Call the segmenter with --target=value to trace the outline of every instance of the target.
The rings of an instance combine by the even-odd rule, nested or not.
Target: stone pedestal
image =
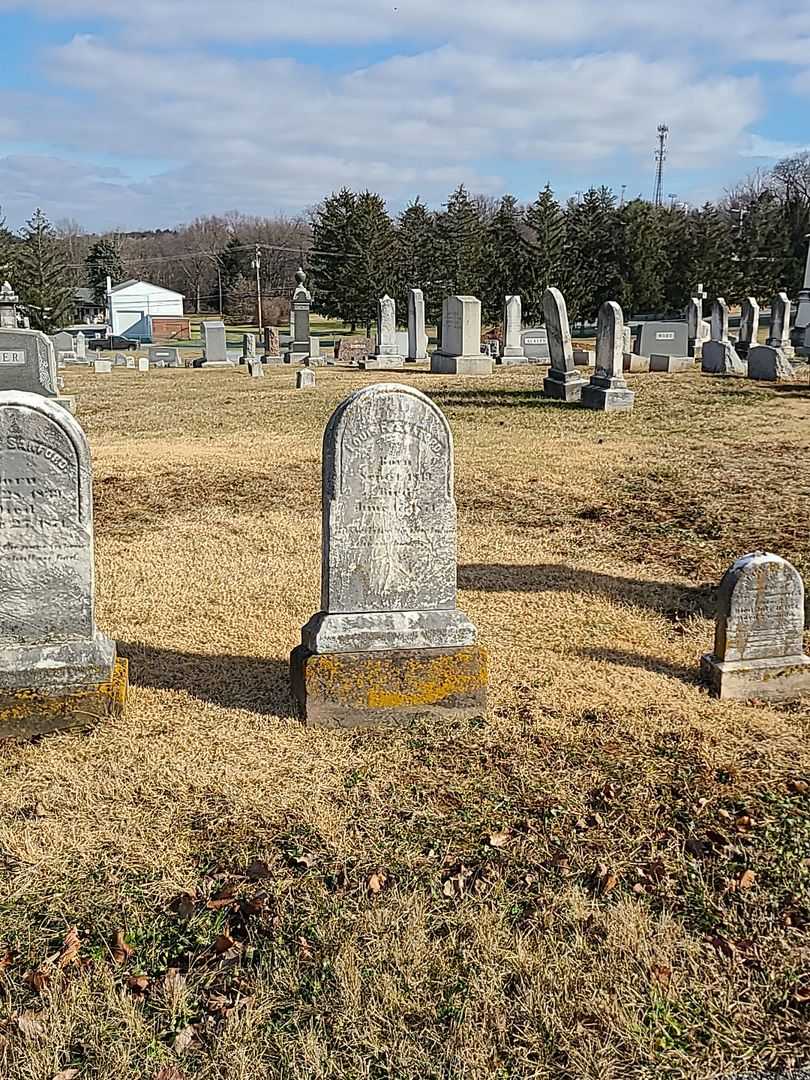
[[[531,361],[520,348],[514,349],[506,347],[497,362],[500,366],[525,365]]]
[[[797,348],[806,346],[806,337],[809,330],[810,332],[810,288],[804,288],[799,291],[798,298],[798,304],[796,318],[792,334],[793,345]]]
[[[649,359],[649,372],[681,373],[693,370],[695,365],[693,358],[689,357],[679,357],[661,354],[652,354]]]
[[[581,402],[583,388],[587,385],[580,375],[572,371],[562,371],[552,366],[543,384],[543,393],[546,397],[567,402]]]
[[[450,355],[438,351],[431,354],[431,373],[474,376],[487,376],[492,374],[493,368],[493,362],[491,358],[482,354],[469,355],[465,356]]]
[[[405,359],[402,355],[391,355],[378,354],[370,356],[366,359],[359,362],[359,368],[366,370],[397,370],[404,367]]]
[[[105,719],[118,717],[123,714],[128,692],[128,661],[119,657],[115,661],[111,676],[99,682],[81,686],[43,689],[14,689],[0,688],[0,738],[27,738],[55,731],[91,727]]]
[[[595,374],[581,391],[581,400],[583,405],[588,408],[599,411],[632,411],[635,395],[627,386],[623,378]]]
[[[810,695],[810,657],[800,656],[788,659],[764,660],[753,663],[749,661],[717,661],[711,653],[701,657],[701,676],[717,698],[733,700],[784,700]]]
[[[755,380],[772,381],[789,381],[795,378],[795,373],[788,359],[781,350],[767,345],[761,345],[752,348],[748,355],[748,377]]]
[[[740,358],[730,341],[721,341],[713,340],[705,343],[702,350],[701,371],[705,373],[741,377],[745,377],[747,373],[746,362]]]
[[[307,725],[340,728],[405,725],[421,718],[434,716],[449,719],[467,719],[481,716],[487,711],[488,659],[485,649],[474,645],[465,648],[355,653],[314,654],[301,645],[291,654],[291,678],[293,691],[303,720]]]

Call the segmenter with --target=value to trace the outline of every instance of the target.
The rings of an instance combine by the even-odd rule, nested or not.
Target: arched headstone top
[[[714,656],[720,661],[748,661],[801,656],[803,652],[804,610],[804,586],[800,574],[792,564],[778,555],[766,552],[756,552],[737,559],[723,577],[719,590]]]
[[[557,370],[574,372],[574,362],[572,341],[566,304],[562,292],[557,287],[550,287],[545,290],[542,303],[551,362],[551,366]]]

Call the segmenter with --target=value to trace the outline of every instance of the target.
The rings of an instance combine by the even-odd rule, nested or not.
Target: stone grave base
[[[543,393],[545,397],[566,402],[581,402],[582,392],[586,382],[579,375],[573,372],[562,372],[552,367],[543,384]]]
[[[464,356],[457,356],[445,354],[437,351],[432,354],[430,366],[431,373],[473,376],[487,376],[492,374],[493,368],[492,358],[483,354]]]
[[[582,390],[581,400],[583,405],[588,408],[599,411],[630,411],[633,407],[635,393],[629,389],[623,379],[612,378],[608,376],[594,375],[589,383]]]
[[[810,694],[810,657],[802,656],[755,661],[717,661],[711,653],[701,657],[701,674],[714,696],[722,699],[737,700],[787,700]]]
[[[60,395],[53,399],[54,403],[59,405],[66,409],[70,414],[75,414],[76,408],[76,398],[71,396]]]
[[[266,365],[281,365],[283,362],[283,358],[279,355],[273,355],[263,354],[261,357],[262,362]]]
[[[651,354],[649,361],[649,372],[680,373],[690,371],[694,369],[694,360],[690,357],[684,357],[672,356],[665,354]]]
[[[632,373],[648,373],[650,370],[650,358],[642,355],[631,353],[623,353],[623,368],[625,372]]]
[[[595,366],[595,351],[586,349],[577,348],[573,350],[573,353],[575,366],[582,366],[584,367]]]
[[[222,361],[203,361],[201,365],[201,369],[228,368],[234,368],[237,366],[234,361],[228,360],[224,360]]]
[[[519,351],[514,353],[505,350],[503,355],[496,360],[496,364],[500,366],[524,365],[529,363],[529,358],[523,353]]]
[[[111,677],[108,681],[86,687],[21,689],[0,688],[0,738],[26,738],[66,729],[91,727],[106,718],[121,716],[128,696],[128,660],[118,657],[115,661]]]
[[[759,345],[752,348],[748,354],[748,375],[750,379],[770,381],[790,381],[796,376],[789,360],[782,350],[766,345]]]
[[[405,361],[403,356],[385,355],[374,355],[359,361],[359,368],[366,370],[394,370],[403,368]]]
[[[704,344],[702,352],[701,369],[703,373],[745,377],[747,373],[747,363],[741,359],[730,342],[709,341]]]
[[[381,652],[315,654],[300,645],[290,656],[292,685],[301,716],[306,725],[339,728],[406,725],[420,718],[433,716],[460,719],[480,717],[486,712],[488,676],[488,654],[480,646],[468,646],[463,648]]]

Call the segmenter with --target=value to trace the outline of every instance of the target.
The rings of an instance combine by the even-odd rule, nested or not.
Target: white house
[[[174,291],[148,282],[132,279],[115,286],[108,282],[108,317],[112,334],[135,338],[147,339],[151,336],[150,321],[152,317],[184,316],[183,295]]]

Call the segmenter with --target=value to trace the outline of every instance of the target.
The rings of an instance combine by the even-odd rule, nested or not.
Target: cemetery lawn
[[[631,376],[637,407],[631,416],[605,416],[540,398],[543,369],[500,371],[489,380],[445,379],[409,372],[401,379],[429,392],[448,416],[456,442],[460,598],[491,654],[491,708],[486,720],[461,726],[431,722],[408,730],[352,732],[305,730],[293,716],[286,660],[320,597],[320,438],[331,411],[350,390],[385,377],[319,369],[315,391],[293,391],[294,371],[276,367],[258,384],[237,371],[64,372],[94,457],[98,622],[129,659],[132,688],[126,715],[95,730],[0,745],[0,1075],[13,1080],[253,1080],[268,1077],[347,1080],[717,1078],[808,1064],[810,1041],[810,704],[745,705],[712,700],[697,681],[698,657],[712,646],[713,588],[733,557],[764,547],[785,556],[810,579],[810,387],[773,387],[687,375]]]

